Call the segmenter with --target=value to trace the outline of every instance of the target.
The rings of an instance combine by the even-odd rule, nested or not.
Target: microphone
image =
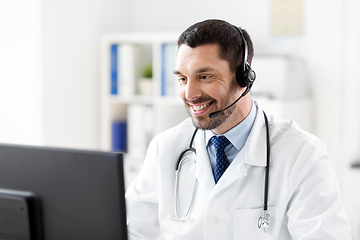
[[[248,86],[242,95],[233,102],[232,104],[225,108],[221,110],[210,113],[208,115],[209,118],[213,118],[217,117],[220,113],[228,109],[234,105],[244,96],[250,91],[251,87],[250,85],[250,87]]]

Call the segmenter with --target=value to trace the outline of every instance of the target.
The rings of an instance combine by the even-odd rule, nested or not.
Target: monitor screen
[[[125,202],[124,197],[124,184],[122,154],[96,151],[89,151],[27,146],[0,144],[0,239],[59,240],[85,240],[118,240],[127,239]]]

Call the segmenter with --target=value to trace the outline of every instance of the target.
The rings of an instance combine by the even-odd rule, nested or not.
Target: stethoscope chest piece
[[[268,229],[270,226],[270,221],[271,219],[270,214],[267,213],[267,211],[264,211],[263,216],[260,216],[258,220],[258,228],[263,228],[265,233],[266,233]]]

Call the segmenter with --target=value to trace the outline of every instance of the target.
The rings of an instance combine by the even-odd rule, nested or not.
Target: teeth
[[[194,110],[199,111],[203,109],[209,105],[210,104],[204,104],[202,105],[192,106]]]

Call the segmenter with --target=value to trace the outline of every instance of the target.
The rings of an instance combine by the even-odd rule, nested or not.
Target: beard
[[[211,118],[207,115],[197,116],[192,115],[191,112],[189,105],[185,103],[185,106],[190,117],[191,117],[193,125],[197,128],[198,128],[202,130],[211,130],[216,128],[223,124],[231,115],[236,107],[236,105],[234,105],[228,109],[224,111],[219,113],[216,117]],[[231,101],[229,97],[228,97],[226,101],[226,105],[221,108],[214,111],[212,112],[218,111],[225,108],[230,105],[231,105]],[[205,102],[209,100],[213,100],[215,99],[206,99],[202,98],[192,103],[201,102]],[[216,103],[216,101],[212,101],[214,102],[212,104]]]

